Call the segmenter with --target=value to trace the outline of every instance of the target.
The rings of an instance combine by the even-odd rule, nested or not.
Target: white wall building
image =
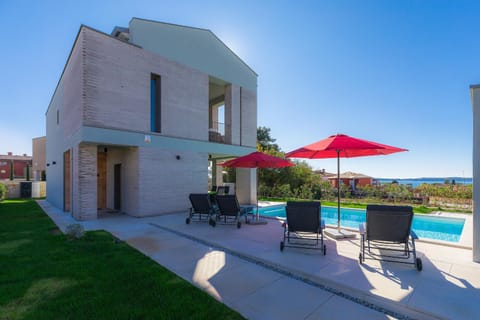
[[[473,260],[480,263],[480,85],[472,85],[470,88],[473,116]]]
[[[77,220],[96,219],[99,209],[116,209],[130,215],[140,217],[187,210],[189,206],[188,193],[207,193],[209,161],[215,166],[217,159],[243,155],[254,151],[256,147],[257,109],[257,75],[237,56],[209,30],[195,28],[133,18],[127,28],[116,27],[110,35],[85,26],[81,26],[46,114],[47,131],[46,154],[48,184],[47,199],[51,204],[72,214]],[[236,192],[241,203],[254,203],[256,195],[255,170],[237,170]]]

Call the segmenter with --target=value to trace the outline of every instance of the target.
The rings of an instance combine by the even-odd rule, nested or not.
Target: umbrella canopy
[[[233,168],[280,168],[287,167],[295,165],[288,160],[274,156],[272,156],[258,151],[218,164],[221,166]],[[258,202],[258,194],[257,197],[257,212],[256,214],[257,222],[259,221]]]
[[[297,149],[287,153],[285,157],[292,158],[307,158],[311,159],[330,158],[346,158],[379,155],[386,155],[397,152],[408,151],[408,150],[356,138],[341,134],[333,135],[325,139]]]
[[[297,149],[287,153],[285,157],[292,158],[325,159],[326,158],[337,158],[337,175],[338,187],[340,187],[340,158],[348,158],[366,156],[385,155],[408,150],[352,137],[342,134],[336,134],[325,139]],[[340,190],[338,190],[338,209],[337,216],[338,224],[337,226],[340,230]]]
[[[289,161],[285,159],[263,153],[257,151],[244,156],[239,157],[225,162],[218,165],[226,167],[237,168],[280,168],[284,167],[293,166],[294,164]]]

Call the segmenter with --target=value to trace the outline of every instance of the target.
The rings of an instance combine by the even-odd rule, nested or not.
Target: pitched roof
[[[371,179],[372,177],[359,173],[349,172],[345,172],[340,174],[340,178],[343,179],[360,179],[362,178]],[[329,179],[336,179],[337,177],[336,173],[335,175],[331,176],[329,176]]]
[[[206,73],[217,78],[236,84],[256,92],[257,80],[257,74],[210,30],[168,23],[137,18],[133,17],[129,24],[129,42],[140,46],[144,49]],[[127,29],[117,27],[114,31],[123,31]]]

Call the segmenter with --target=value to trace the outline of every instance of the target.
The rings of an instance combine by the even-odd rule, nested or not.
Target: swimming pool
[[[413,221],[412,228],[420,238],[424,238],[452,242],[459,242],[465,221],[465,219],[459,218],[433,217],[415,214]],[[365,222],[366,210],[357,209],[341,208],[341,226],[357,229],[360,223]],[[263,216],[272,217],[278,217],[285,218],[285,205],[278,206],[259,208],[259,214]],[[337,207],[321,207],[322,213],[322,217],[327,225],[337,225]]]

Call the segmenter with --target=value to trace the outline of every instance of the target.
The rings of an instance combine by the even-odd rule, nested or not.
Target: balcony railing
[[[212,142],[223,143],[227,143],[225,133],[226,128],[228,131],[229,127],[230,126],[227,126],[223,123],[217,122],[213,122],[212,124],[212,128],[209,128],[209,141]]]

